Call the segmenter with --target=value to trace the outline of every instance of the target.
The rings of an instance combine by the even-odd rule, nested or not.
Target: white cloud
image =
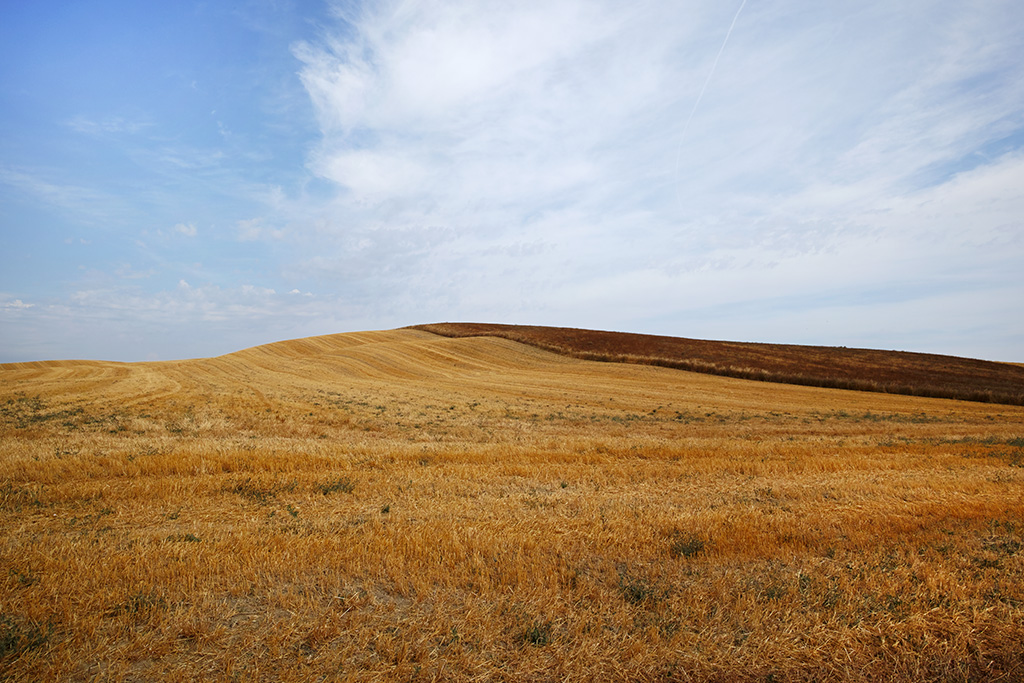
[[[713,3],[524,2],[495,7],[468,2],[381,3],[346,18],[344,31],[294,48],[323,136],[308,164],[313,173],[338,185],[340,193],[302,270],[378,291],[413,317],[477,310],[489,320],[524,315],[622,327],[675,316],[678,334],[708,306],[765,306],[826,308],[841,300],[911,301],[948,294],[951,307],[985,295],[986,287],[1021,290],[1021,279],[1007,264],[1024,259],[1020,240],[1021,188],[1018,156],[985,157],[994,144],[1016,149],[1024,123],[1024,78],[1013,47],[1024,39],[1024,10],[1008,2],[966,6],[952,1],[831,5],[799,1],[745,6],[684,137],[683,128],[737,9]],[[931,329],[922,316],[892,318],[906,329]]]
[[[296,52],[305,62],[302,76],[315,105],[326,138],[310,168],[349,189],[358,201],[372,201],[376,207],[399,200],[421,200],[445,215],[472,205],[542,202],[598,178],[594,172],[596,146],[608,143],[607,135],[635,123],[657,82],[649,75],[662,67],[649,59],[658,50],[616,39],[617,34],[639,30],[632,12],[610,11],[608,6],[565,2],[557,3],[521,3],[497,8],[465,3],[405,5],[364,17],[354,41],[318,47],[304,45]]]
[[[426,166],[408,158],[402,154],[361,150],[326,155],[323,161],[315,165],[318,174],[345,187],[360,200],[387,198],[406,193],[410,189],[418,186],[429,176]]]
[[[179,223],[174,226],[174,230],[180,234],[190,237],[195,237],[197,234],[197,230],[194,224],[190,222],[191,223]]]
[[[21,299],[15,299],[7,301],[0,302],[0,308],[11,310],[23,310],[31,308],[35,306],[35,304],[23,302]]]
[[[897,8],[879,3],[841,14],[751,7],[738,26],[685,140],[677,138],[732,16],[728,11],[650,3],[628,10],[617,4],[564,2],[518,3],[498,9],[473,3],[382,4],[355,19],[347,38],[297,48],[304,80],[321,122],[324,143],[310,161],[312,171],[348,189],[356,201],[393,214],[414,203],[422,211],[413,220],[480,223],[482,207],[506,209],[499,222],[519,228],[524,215],[548,204],[584,204],[594,213],[639,206],[654,209],[663,221],[685,222],[696,212],[720,211],[724,200],[761,209],[767,197],[824,182],[837,188],[874,178],[883,189],[896,192],[928,166],[958,159],[968,149],[1021,123],[1017,105],[1023,88],[1019,76],[981,103],[963,90],[969,81],[1013,68],[1007,54],[988,49],[989,59],[977,56],[978,34],[950,44],[936,37],[900,33],[924,8]],[[968,16],[979,33],[994,28],[1006,37],[1002,13],[945,9],[951,29]]]

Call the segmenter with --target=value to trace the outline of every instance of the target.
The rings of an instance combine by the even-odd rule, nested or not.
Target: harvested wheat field
[[[13,681],[441,681],[1015,681],[1024,673],[1024,407],[758,382],[645,365],[593,362],[489,336],[457,339],[406,329],[329,336],[268,345],[217,358],[165,363],[48,362],[0,366],[0,676]]]

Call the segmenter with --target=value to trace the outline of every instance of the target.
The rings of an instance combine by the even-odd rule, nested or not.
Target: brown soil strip
[[[1012,364],[932,354],[852,348],[714,341],[652,335],[555,327],[473,323],[436,323],[411,327],[447,337],[495,336],[582,359],[655,365],[697,372],[755,380],[812,386],[1016,405],[1024,405],[1024,367]]]

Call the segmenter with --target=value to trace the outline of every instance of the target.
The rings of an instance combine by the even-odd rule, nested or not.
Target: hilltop
[[[665,336],[556,327],[473,323],[436,323],[411,327],[447,337],[491,336],[504,338],[582,359],[655,365],[723,376],[800,385],[1018,405],[1024,405],[1024,366],[943,355],[854,348],[714,341]]]

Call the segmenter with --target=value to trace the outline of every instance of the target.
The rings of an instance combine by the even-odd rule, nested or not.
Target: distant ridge
[[[770,382],[1024,406],[1024,366],[1019,365],[933,354],[849,348],[698,340],[676,337],[555,327],[447,322],[410,326],[415,329],[449,337],[495,336],[581,359],[654,365],[710,374]]]

